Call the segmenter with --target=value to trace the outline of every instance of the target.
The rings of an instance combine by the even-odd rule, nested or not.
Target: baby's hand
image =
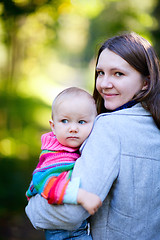
[[[95,214],[95,213],[102,204],[101,199],[95,194],[88,192],[83,189],[79,189],[77,199],[78,204],[81,204],[89,213],[91,215]]]

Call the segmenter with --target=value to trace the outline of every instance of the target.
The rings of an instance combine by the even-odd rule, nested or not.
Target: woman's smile
[[[118,96],[120,94],[112,93],[106,93],[102,92],[102,93],[105,98],[109,98]]]

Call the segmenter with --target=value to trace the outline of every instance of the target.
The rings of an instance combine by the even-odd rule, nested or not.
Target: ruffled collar
[[[46,150],[47,148],[47,150],[62,151],[75,152],[80,148],[73,148],[65,146],[59,143],[56,137],[53,133],[54,132],[50,132],[43,134],[41,138],[42,145],[41,148],[42,150]]]

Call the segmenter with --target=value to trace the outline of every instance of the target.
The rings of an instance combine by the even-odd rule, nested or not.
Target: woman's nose
[[[112,88],[113,86],[113,84],[111,78],[109,76],[105,75],[102,80],[101,83],[101,88]]]

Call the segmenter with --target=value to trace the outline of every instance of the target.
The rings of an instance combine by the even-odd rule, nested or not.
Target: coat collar
[[[143,115],[147,116],[151,116],[151,113],[143,108],[141,104],[142,103],[137,103],[137,104],[129,108],[127,108],[123,109],[108,113],[103,113],[97,116],[115,115],[132,115],[145,116]]]

